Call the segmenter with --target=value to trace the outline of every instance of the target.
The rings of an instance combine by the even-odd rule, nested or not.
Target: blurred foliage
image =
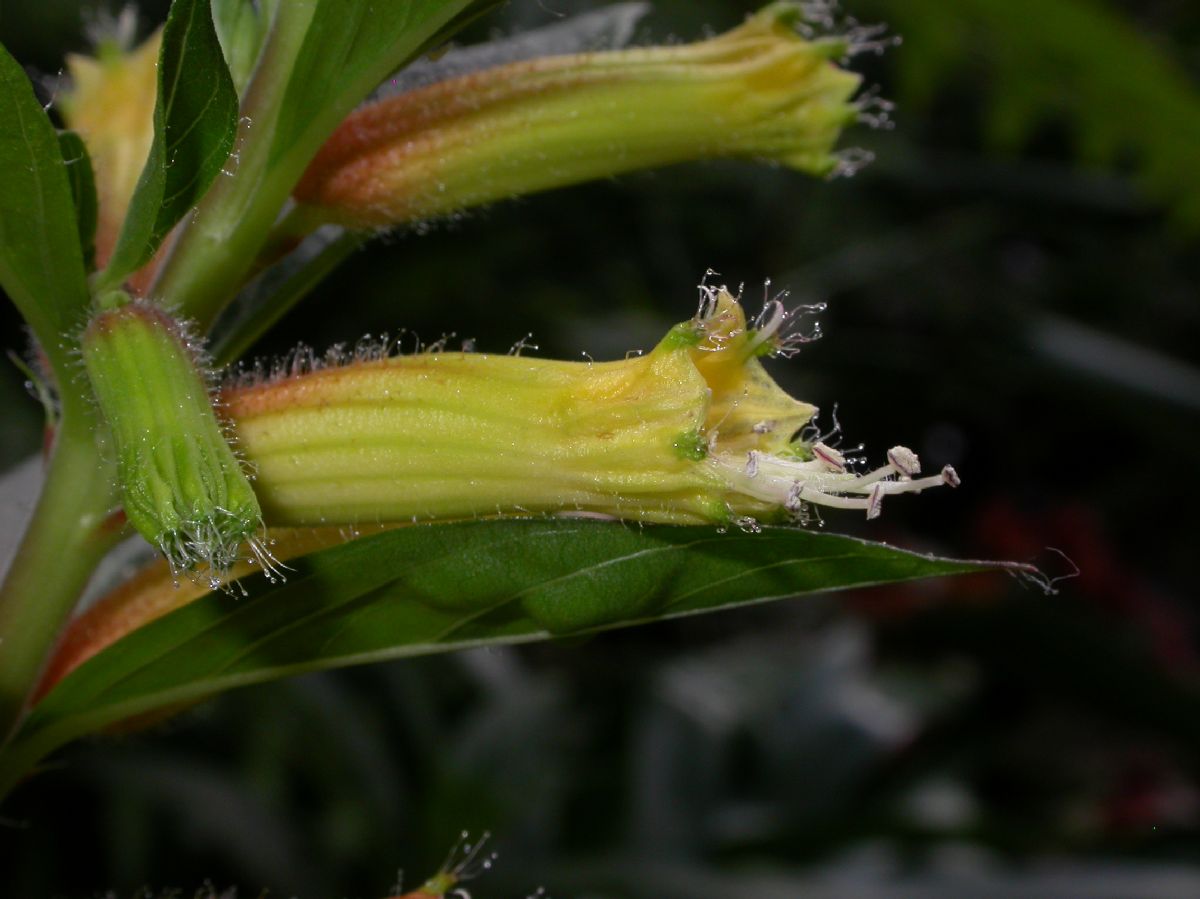
[[[1055,546],[1082,570],[1049,599],[1002,579],[919,585],[608,634],[586,642],[459,655],[311,677],[227,696],[153,732],[85,745],[15,796],[0,842],[7,896],[86,896],[151,887],[241,884],[244,895],[381,896],[403,865],[410,887],[438,865],[461,828],[495,832],[498,869],[470,886],[474,897],[523,897],[543,883],[555,897],[1180,896],[1200,895],[1200,675],[1194,564],[1200,484],[1185,476],[1200,435],[1200,256],[1178,223],[1195,208],[1194,132],[1200,11],[1191,3],[865,1],[850,11],[891,21],[904,45],[854,62],[901,104],[895,130],[853,134],[878,160],[856,178],[827,184],[731,163],[694,166],[536,197],[382,241],[356,256],[255,351],[277,354],[303,338],[319,345],[408,326],[429,340],[451,330],[500,351],[532,330],[543,354],[619,357],[692,309],[692,286],[710,265],[753,295],[767,275],[797,303],[826,299],[825,339],[772,370],[791,392],[838,412],[849,440],[877,449],[901,442],[963,473],[963,489],[894,508],[878,524],[831,516],[828,527],[951,554],[1038,560],[1056,575],[1072,571]],[[83,40],[67,28],[46,45],[32,18],[64,4],[19,5],[0,0],[0,36],[18,57],[53,71],[56,52]],[[735,23],[751,4],[712,0],[661,0],[642,33],[688,37]],[[9,374],[3,456],[11,461],[37,447],[37,403],[16,401],[20,375]],[[507,32],[599,3],[521,0],[488,22]],[[1116,148],[1115,165],[1100,171],[1080,147]],[[1131,184],[1150,177],[1167,213]],[[995,132],[1029,137],[998,152]]]
[[[1194,163],[1200,140],[1200,91],[1184,63],[1176,57],[1184,50],[1143,34],[1137,24],[1100,0],[964,0],[951,4],[930,0],[867,0],[863,9],[876,10],[915,51],[895,53],[901,98],[923,108],[947,93],[945,86],[965,77],[985,88],[980,114],[988,142],[998,150],[1012,154],[1049,127],[1066,134],[1082,164],[1134,170],[1151,195],[1168,205],[1191,232],[1200,229],[1200,175]]]

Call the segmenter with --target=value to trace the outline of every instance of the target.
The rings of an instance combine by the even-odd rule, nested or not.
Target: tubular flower
[[[806,337],[789,330],[789,314],[774,301],[752,325],[727,290],[704,287],[697,316],[673,328],[649,354],[610,363],[572,362],[442,351],[395,357],[366,353],[350,364],[325,367],[301,364],[256,383],[227,390],[222,401],[238,432],[240,449],[257,472],[255,485],[267,523],[289,525],[411,521],[541,513],[596,514],[657,523],[737,523],[805,517],[811,505],[858,509],[874,518],[886,496],[958,482],[951,468],[922,479],[916,455],[900,446],[891,450],[885,465],[863,474],[836,450],[818,441],[809,425],[817,409],[784,393],[762,367],[761,357],[790,350]]]
[[[101,43],[96,58],[73,53],[66,58],[70,85],[61,98],[60,103],[66,124],[83,138],[93,163],[97,194],[96,265],[102,269],[110,256],[153,139],[153,117],[157,88],[157,64],[161,34],[161,28],[134,50],[124,52],[117,42]]]
[[[848,39],[832,37],[809,40],[801,36],[803,3],[774,3],[723,35],[695,44],[541,58],[488,69],[369,104],[349,116],[327,142],[295,189],[297,230],[332,221],[354,228],[370,229],[419,220],[495,200],[649,167],[701,158],[730,157],[764,158],[816,175],[828,174],[839,165],[833,148],[842,127],[860,115],[852,99],[861,79],[832,62],[849,51]]]

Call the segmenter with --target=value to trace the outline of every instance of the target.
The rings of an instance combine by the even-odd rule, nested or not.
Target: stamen
[[[889,454],[889,462],[864,475],[856,475],[846,470],[845,459],[839,451],[818,442],[809,447],[815,459],[804,463],[755,450],[748,451],[743,464],[720,452],[709,453],[708,462],[720,471],[731,489],[760,501],[779,505],[802,521],[808,520],[807,504],[865,511],[869,520],[880,516],[885,496],[904,493],[918,493],[933,486],[958,486],[959,480],[953,468],[946,466],[936,475],[915,479],[910,476],[919,472],[920,466],[916,454],[904,447],[893,447]]]
[[[918,493],[927,488],[943,486],[947,483],[940,472],[936,475],[914,480],[883,481],[881,483],[885,492],[889,494],[910,493]]]
[[[855,510],[863,510],[868,509],[869,500],[863,498],[849,497],[826,493],[810,484],[796,480],[789,492],[785,508],[794,513],[798,513],[805,502],[836,508]]]
[[[887,457],[892,466],[902,475],[910,478],[920,473],[920,464],[918,456],[912,451],[906,447],[896,446],[888,450]]]
[[[869,520],[879,517],[882,511],[882,501],[885,494],[885,485],[882,481],[874,485],[867,503],[867,512],[866,517]]]
[[[865,493],[870,492],[867,488],[884,479],[897,473],[895,468],[889,463],[863,475],[859,476],[839,487],[840,492]]]
[[[846,468],[846,461],[844,456],[838,451],[820,442],[813,444],[812,449],[814,456],[826,465],[830,470],[840,473],[845,472]]]

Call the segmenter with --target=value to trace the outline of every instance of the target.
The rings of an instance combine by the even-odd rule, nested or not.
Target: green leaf
[[[474,522],[404,528],[361,539],[296,560],[285,584],[272,585],[261,575],[244,581],[249,596],[215,593],[148,624],[92,658],[61,682],[35,709],[0,765],[0,790],[45,753],[74,738],[125,719],[186,704],[224,690],[313,670],[490,644],[526,642],[735,607],[803,594],[994,569],[1030,571],[1017,565],[938,559],[846,537],[793,528],[770,528],[759,534],[691,527],[640,527],[619,523],[546,519]]]
[[[319,0],[315,11],[307,12],[298,5],[280,7],[280,17],[311,15],[284,97],[276,129],[273,156],[278,159],[299,145],[307,159],[343,117],[395,70],[455,32],[483,12],[499,4],[499,0],[411,0],[401,3],[348,2],[344,0]]]
[[[392,72],[501,0],[410,0],[377,4],[366,0],[313,0],[303,3],[277,3],[260,60],[252,75],[244,108],[248,138],[240,149],[235,175],[212,192],[179,237],[178,248],[159,275],[155,287],[172,298],[182,312],[206,329],[244,285],[272,226],[307,166],[345,116]]]
[[[61,131],[58,136],[63,159],[65,164],[75,208],[80,241],[86,267],[90,270],[94,264],[94,240],[97,226],[98,208],[97,196],[91,159],[83,140],[75,131]]]
[[[113,287],[147,262],[176,223],[197,204],[226,162],[234,145],[238,116],[238,97],[215,31],[208,0],[175,0],[165,24],[158,66],[158,93],[154,114],[154,139],[108,267],[103,274],[102,287]]]
[[[252,0],[212,0],[212,12],[215,29],[221,44],[235,87],[240,95],[250,78],[266,33],[265,23],[269,21],[269,17],[263,19]]]
[[[62,335],[77,329],[88,300],[86,276],[70,182],[56,132],[19,63],[0,45],[0,286],[12,299],[57,368],[65,372],[68,359],[60,345]]]

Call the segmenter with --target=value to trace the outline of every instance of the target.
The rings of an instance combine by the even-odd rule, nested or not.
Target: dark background
[[[825,339],[771,370],[796,395],[838,412],[851,444],[913,446],[930,465],[955,464],[964,487],[893,502],[880,522],[830,514],[828,528],[947,554],[1035,561],[1053,576],[1081,570],[1052,597],[999,575],[818,598],[609,634],[583,642],[461,654],[312,676],[231,694],[149,732],[73,747],[58,766],[19,791],[0,822],[0,894],[14,897],[132,895],[141,888],[240,887],[243,895],[380,897],[403,866],[409,888],[437,866],[461,829],[492,831],[499,864],[471,888],[476,898],[525,896],[543,884],[554,897],[911,896],[1200,896],[1200,696],[1194,563],[1197,550],[1200,296],[1200,8],[1189,2],[863,0],[851,12],[891,24],[905,44],[852,63],[898,103],[893,131],[852,130],[842,145],[872,148],[878,160],[854,178],[825,183],[763,165],[703,163],[501,204],[422,234],[396,235],[357,255],[257,349],[264,354],[407,327],[431,340],[451,330],[501,351],[530,331],[546,356],[617,358],[693,312],[695,283],[710,266],[754,297],[767,276],[798,303],[826,300]],[[0,38],[22,62],[51,75],[65,50],[84,49],[78,2],[0,0]],[[662,1],[639,39],[690,38],[737,23],[750,3]],[[0,464],[10,465],[39,446],[39,409],[7,366],[0,378]],[[467,37],[532,27],[601,3],[518,0]],[[2,311],[6,347],[22,347],[18,321],[8,305]],[[165,4],[147,3],[147,29]]]

